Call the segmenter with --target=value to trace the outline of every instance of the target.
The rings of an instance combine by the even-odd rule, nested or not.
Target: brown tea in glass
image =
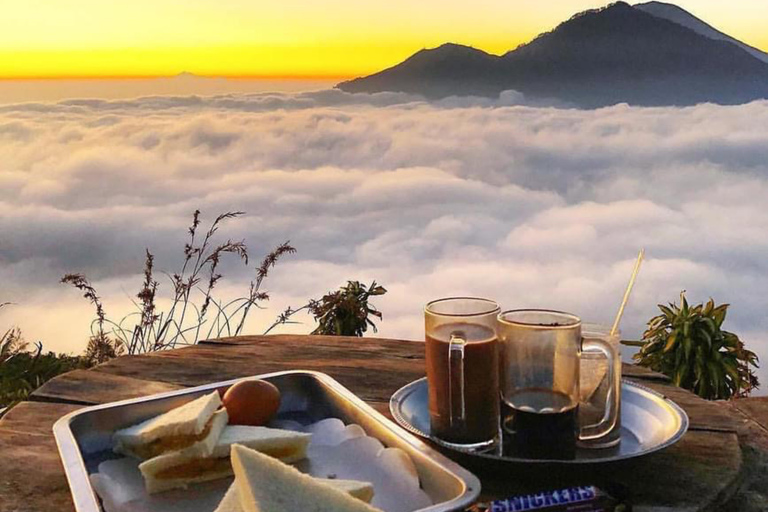
[[[495,330],[495,318],[499,311],[498,304],[485,299],[467,298],[453,298],[434,301],[428,304],[425,310],[426,367],[429,391],[429,407],[432,435],[447,443],[466,449],[479,449],[494,445],[499,437],[498,343]]]

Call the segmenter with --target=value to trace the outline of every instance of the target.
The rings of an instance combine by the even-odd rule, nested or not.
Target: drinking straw
[[[645,250],[642,248],[639,253],[630,279],[616,317],[610,332],[610,336],[614,336],[618,330],[618,327],[624,312],[626,305],[627,304],[643,259]]]

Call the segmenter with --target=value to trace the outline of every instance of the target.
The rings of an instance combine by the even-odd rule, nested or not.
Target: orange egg
[[[222,401],[229,417],[229,425],[241,425],[262,426],[267,424],[278,411],[280,404],[280,391],[272,384],[262,380],[243,380],[231,386],[224,394]]]

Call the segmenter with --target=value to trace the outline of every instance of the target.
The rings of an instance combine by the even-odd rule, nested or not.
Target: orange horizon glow
[[[14,76],[0,76],[0,80],[7,81],[15,81],[60,80],[64,81],[73,80],[92,80],[96,81],[101,80],[107,81],[112,80],[141,80],[182,78],[187,72],[184,72],[173,75],[62,75]],[[189,73],[189,77],[216,80],[216,79],[231,80],[346,80],[355,78],[359,75],[308,75],[304,74],[282,75],[204,75],[193,73]]]
[[[256,0],[142,0],[107,2],[101,0],[27,0],[5,6],[0,21],[0,79],[25,80],[141,79],[172,78],[186,71],[199,77],[228,79],[321,80],[342,80],[365,75],[396,65],[420,49],[436,47],[447,42],[463,44],[500,55],[551,29],[577,12],[605,5],[607,0],[550,0],[535,6],[527,0],[473,0],[472,4],[431,0],[414,3],[408,0],[370,0],[362,5],[348,0],[284,0],[279,3]],[[768,33],[764,29],[768,16],[768,2],[746,0],[735,10],[719,0],[676,0],[677,4],[724,32],[758,48],[768,50]]]

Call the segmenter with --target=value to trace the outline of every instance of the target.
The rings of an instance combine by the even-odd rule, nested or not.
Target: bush
[[[370,325],[375,333],[377,329],[369,315],[382,319],[382,313],[368,303],[369,297],[382,295],[387,292],[382,286],[378,286],[375,281],[368,287],[357,281],[348,281],[347,285],[334,292],[328,293],[319,300],[311,303],[309,309],[319,325],[311,334],[362,336]]]
[[[289,320],[292,316],[301,311],[308,311],[318,323],[318,327],[310,333],[316,335],[363,336],[369,326],[377,333],[377,328],[369,315],[382,319],[383,315],[377,308],[369,303],[370,297],[383,295],[388,291],[374,281],[369,287],[357,281],[348,281],[346,286],[342,286],[339,290],[331,292],[316,300],[312,299],[305,305],[297,309],[289,308],[279,315],[277,320],[265,333],[269,333],[275,326],[291,323],[299,323]]]
[[[651,319],[644,334],[640,351],[633,357],[638,364],[669,376],[675,385],[691,390],[705,399],[725,399],[747,395],[760,384],[752,368],[758,368],[758,357],[747,349],[737,335],[722,329],[729,305],[725,303],[716,307],[712,298],[704,305],[689,306],[683,291],[680,306],[670,302],[669,306],[659,305],[661,314]]]
[[[83,357],[52,353],[42,354],[42,344],[37,344],[38,350],[34,353],[24,352],[16,355],[0,364],[0,407],[12,405],[16,402],[25,400],[30,393],[50,379],[58,375],[76,369],[87,368],[92,365]]]
[[[35,353],[31,353],[27,350],[28,346],[19,328],[10,328],[0,338],[0,409],[26,399],[28,395],[38,387],[50,379],[62,373],[78,368],[84,368],[90,366],[86,358],[52,353],[42,354],[42,343],[37,343]]]

